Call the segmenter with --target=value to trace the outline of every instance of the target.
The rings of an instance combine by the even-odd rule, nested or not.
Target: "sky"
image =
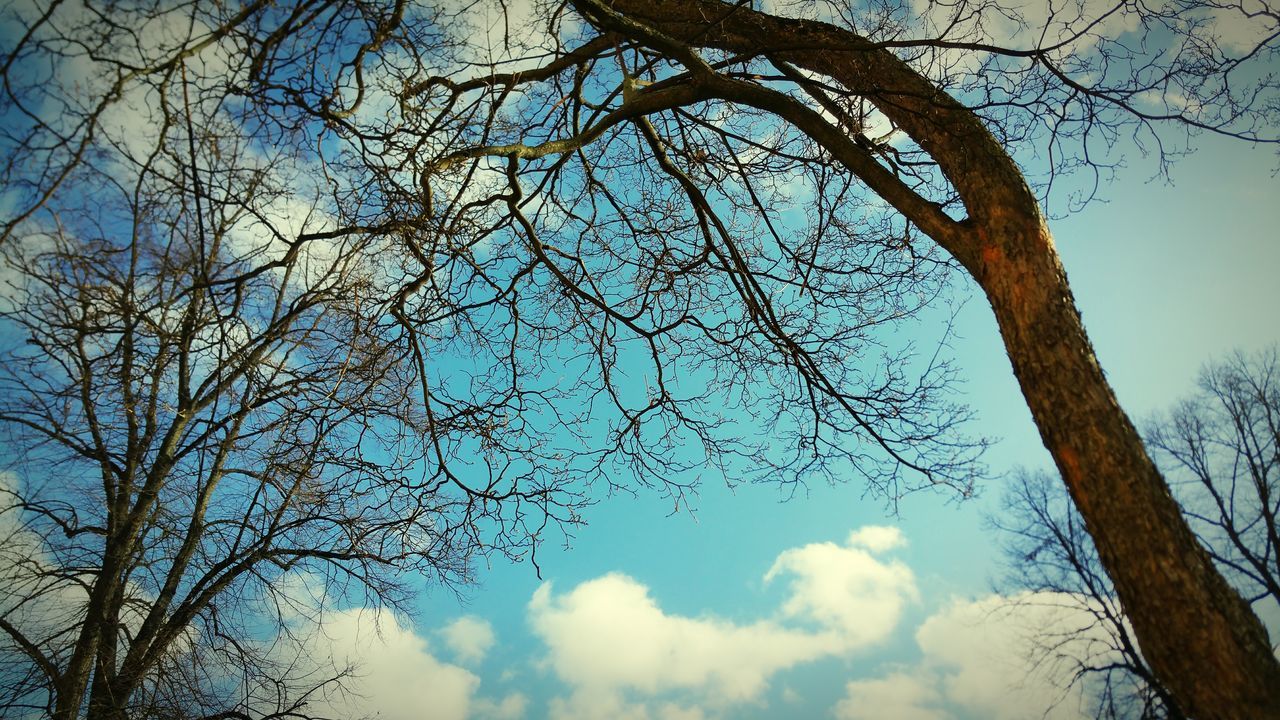
[[[1053,599],[996,593],[1001,569],[997,537],[983,519],[998,509],[1000,478],[982,485],[977,499],[959,503],[945,494],[919,493],[902,500],[896,515],[856,483],[814,487],[789,501],[777,487],[704,485],[692,512],[645,493],[607,498],[587,512],[587,523],[566,547],[543,547],[540,580],[531,565],[495,560],[461,596],[427,587],[413,622],[401,617],[382,629],[388,650],[367,649],[371,705],[391,718],[753,718],[798,717],[943,719],[1039,717],[1082,718],[1078,697],[1061,694],[1045,671],[1028,667],[1025,631],[1072,621],[1052,609]],[[1280,242],[1280,184],[1272,151],[1203,137],[1196,154],[1179,162],[1166,182],[1137,153],[1097,202],[1051,225],[1098,356],[1125,407],[1138,423],[1191,391],[1200,367],[1232,350],[1255,351],[1280,341]],[[986,457],[996,473],[1051,466],[1019,394],[985,300],[968,289],[952,345],[976,431],[1001,438]]]
[[[355,662],[360,668],[346,695],[319,696],[315,709],[341,717],[375,713],[388,720],[582,719],[697,720],[793,717],[943,720],[1082,717],[1079,697],[1060,691],[1049,669],[1031,667],[1025,636],[1033,628],[1069,627],[1073,617],[1055,606],[1055,597],[1001,593],[999,539],[984,518],[998,510],[1003,479],[1017,467],[1051,467],[1011,372],[986,301],[970,286],[956,292],[966,300],[956,320],[950,352],[960,372],[962,397],[978,414],[969,429],[999,439],[985,457],[997,477],[978,488],[978,497],[960,503],[952,494],[917,492],[890,509],[857,482],[813,486],[798,494],[767,484],[727,487],[710,478],[689,508],[644,491],[605,498],[585,513],[587,523],[561,545],[555,535],[539,551],[539,567],[496,558],[479,568],[476,584],[451,591],[423,583],[415,612],[407,616],[365,608],[335,608],[298,640],[297,652]],[[1128,412],[1139,422],[1191,391],[1200,367],[1232,350],[1255,351],[1280,341],[1280,242],[1280,180],[1273,150],[1202,137],[1198,152],[1175,165],[1170,180],[1152,179],[1155,167],[1132,146],[1119,147],[1131,160],[1095,203],[1050,224],[1102,365]],[[940,311],[901,332],[936,338],[944,318]]]

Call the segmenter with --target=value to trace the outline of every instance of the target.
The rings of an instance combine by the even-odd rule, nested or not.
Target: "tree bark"
[[[686,44],[770,56],[831,78],[852,94],[867,97],[936,160],[964,202],[969,217],[945,232],[929,233],[968,270],[990,301],[1017,379],[1036,423],[1087,526],[1151,667],[1189,717],[1228,720],[1280,718],[1280,668],[1262,624],[1216,569],[1184,520],[1179,508],[1101,370],[1074,303],[1067,279],[1034,195],[1017,166],[976,115],[889,52],[848,31],[821,23],[778,18],[712,0],[613,0],[611,9]],[[911,208],[895,203],[913,221]]]
[[[1014,370],[1037,425],[1090,532],[1136,634],[1144,657],[1187,715],[1197,718],[1272,718],[1280,716],[1280,672],[1264,627],[1241,597],[1224,580],[1190,530],[1168,488],[1116,398],[1096,360],[1047,229],[1036,230],[1023,218],[1015,227],[980,230],[979,262],[970,269],[991,302]]]

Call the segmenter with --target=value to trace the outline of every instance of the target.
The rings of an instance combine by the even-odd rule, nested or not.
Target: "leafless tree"
[[[86,68],[58,67],[68,103],[93,96],[73,93],[127,71],[123,57],[134,51],[178,52],[165,70],[139,72],[141,87],[117,89],[118,106],[31,116],[33,137],[49,138],[82,121],[101,134],[76,148],[54,183],[41,186],[40,213],[12,227],[13,237],[0,249],[0,427],[4,427],[6,472],[0,485],[0,715],[57,717],[303,717],[316,693],[329,693],[350,670],[289,653],[289,638],[339,602],[402,607],[419,584],[466,582],[477,557],[492,553],[526,556],[548,526],[574,523],[582,498],[553,449],[525,439],[538,397],[502,387],[502,367],[471,372],[443,340],[427,359],[420,335],[440,329],[406,322],[408,314],[438,313],[448,318],[462,298],[449,306],[411,296],[417,263],[405,251],[411,229],[391,221],[362,222],[359,205],[338,201],[352,189],[307,174],[288,147],[265,147],[229,109],[231,69],[201,64],[164,43],[199,44],[191,27],[145,27],[169,21],[164,8],[139,7],[129,29],[86,5],[70,18],[85,25],[57,30]],[[450,399],[458,379],[434,385],[448,366],[468,374],[463,400]],[[21,147],[35,155],[65,151],[30,139]],[[26,169],[9,165],[13,193],[21,195]],[[5,112],[20,115],[36,97],[21,96]],[[50,6],[43,21],[57,27],[61,16]],[[299,586],[320,585],[322,592],[300,593]]]
[[[1280,702],[1280,672],[1263,627],[1198,544],[1095,360],[1040,206],[1061,174],[1079,169],[1105,180],[1115,140],[1130,135],[1166,162],[1187,147],[1188,133],[1203,131],[1274,143],[1276,14],[1269,6],[1182,0],[1151,3],[1071,1],[1013,8],[994,2],[771,3],[766,13],[745,2],[634,0],[510,3],[251,2],[230,7],[80,2],[26,10],[4,62],[7,157],[5,243],[30,247],[30,228],[60,214],[102,155],[133,151],[114,118],[122,107],[159,107],[180,83],[202,119],[222,118],[252,147],[287,148],[297,166],[324,189],[321,209],[354,254],[389,263],[384,320],[426,418],[425,451],[433,473],[474,489],[473,473],[653,484],[681,499],[695,465],[792,481],[859,474],[890,499],[912,488],[947,485],[966,491],[981,472],[976,445],[955,429],[967,413],[942,394],[951,369],[928,352],[917,357],[891,346],[889,323],[933,304],[951,277],[968,275],[988,297],[1031,411],[1124,603],[1146,659],[1187,713],[1201,718],[1271,717]],[[1033,190],[1015,157],[1044,170]],[[191,115],[156,109],[148,127]],[[189,182],[186,205],[202,194]],[[286,245],[306,235],[281,231]]]
[[[1063,489],[1060,479],[1047,473],[1019,471],[1004,498],[1001,510],[991,521],[1000,538],[1009,568],[1003,589],[1016,599],[1012,606],[1050,604],[1066,616],[1062,623],[1030,630],[1027,640],[1029,666],[1064,684],[1064,700],[1072,688],[1082,693],[1087,709],[1099,720],[1143,719],[1147,720],[1185,718],[1144,659],[1131,627],[1082,521]]]
[[[1274,346],[1252,357],[1238,352],[1202,371],[1197,394],[1152,424],[1145,437],[1165,471],[1192,527],[1220,568],[1255,608],[1280,609],[1280,370],[1280,349]]]
[[[1178,404],[1171,413],[1153,419],[1145,435],[1190,524],[1221,571],[1261,615],[1280,609],[1280,566],[1277,562],[1280,472],[1280,351],[1273,347],[1252,357],[1238,352],[1202,371],[1195,396]],[[1057,479],[1046,473],[1020,473],[993,523],[1001,533],[1010,570],[1009,585],[1070,604],[1077,617],[1091,618],[1091,624],[1035,638],[1037,661],[1069,664],[1068,677],[1094,699],[1097,718],[1186,718],[1145,659],[1077,511],[1071,506]],[[1103,640],[1087,644],[1078,641],[1085,635]]]

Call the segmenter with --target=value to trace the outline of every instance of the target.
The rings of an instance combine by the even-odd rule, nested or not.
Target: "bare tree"
[[[352,190],[310,175],[283,149],[266,148],[229,109],[228,67],[212,58],[198,64],[182,49],[201,40],[158,8],[136,8],[140,37],[123,25],[68,54],[111,58],[52,81],[92,86],[126,70],[125,55],[140,50],[177,53],[165,69],[140,72],[141,88],[116,87],[120,107],[103,100],[94,117],[32,115],[38,138],[85,121],[101,136],[79,144],[55,183],[41,186],[40,214],[23,220],[0,251],[4,288],[0,295],[0,422],[7,444],[0,510],[0,714],[26,716],[38,710],[54,717],[304,717],[315,694],[332,692],[350,670],[288,653],[288,638],[336,603],[368,603],[401,608],[420,583],[465,583],[477,558],[489,553],[526,556],[548,526],[574,522],[581,498],[548,448],[510,443],[498,421],[519,425],[523,395],[502,393],[500,369],[469,373],[471,385],[463,402],[447,396],[457,379],[439,389],[407,314],[458,312],[409,295],[417,272],[399,224],[361,222],[358,205],[334,200]],[[113,26],[90,5],[70,17],[88,31]],[[62,48],[96,39],[59,26]],[[64,152],[30,139],[23,148],[34,154]],[[10,165],[10,180],[20,195],[25,171]],[[38,22],[61,22],[53,5]],[[299,594],[309,577],[323,592]]]
[[[1197,394],[1175,407],[1166,417],[1157,418],[1146,433],[1147,443],[1166,473],[1194,531],[1209,551],[1216,564],[1254,607],[1280,611],[1280,349],[1274,346],[1253,356],[1237,352],[1205,369],[1200,375]]]
[[[1145,435],[1192,527],[1221,571],[1261,615],[1280,609],[1280,568],[1276,556],[1279,537],[1275,530],[1280,511],[1276,496],[1280,481],[1280,355],[1275,347],[1251,357],[1238,352],[1207,367],[1201,374],[1196,394],[1152,421]],[[1079,617],[1091,617],[1091,625],[1035,638],[1037,661],[1069,664],[1068,677],[1094,698],[1097,718],[1186,718],[1144,658],[1114,588],[1104,571],[1078,512],[1070,504],[1058,481],[1045,473],[1022,473],[1005,499],[1005,510],[991,520],[1004,536],[1004,551],[1010,567],[1009,584],[1069,603]],[[1079,643],[1082,635],[1104,638],[1105,642]]]
[[[1023,392],[1154,672],[1195,717],[1272,717],[1280,703],[1280,672],[1264,628],[1198,544],[1093,356],[1037,196],[1014,157],[1045,156],[1045,193],[1062,172],[1081,168],[1105,179],[1108,146],[1130,134],[1168,161],[1193,130],[1274,143],[1275,78],[1261,69],[1276,51],[1276,13],[1264,6],[1172,0],[1163,4],[1070,2],[1014,9],[995,2],[801,4],[809,19],[760,12],[745,2],[641,0],[498,3],[485,23],[484,4],[249,3],[234,7],[56,3],[23,16],[4,65],[6,116],[22,119],[8,133],[6,243],[27,245],[31,225],[56,214],[100,154],[130,150],[111,117],[189,70],[201,117],[223,117],[253,146],[288,147],[308,175],[324,180],[324,207],[357,254],[403,259],[386,282],[386,314],[427,419],[429,463],[451,482],[473,488],[470,472],[523,475],[565,466],[559,477],[656,484],[681,499],[689,468],[703,464],[797,481],[859,473],[889,498],[913,488],[950,484],[964,492],[981,473],[975,445],[955,431],[965,412],[941,395],[950,368],[888,347],[885,325],[930,305],[956,273],[970,276],[990,301]],[[465,441],[445,442],[440,417],[452,418]],[[87,79],[68,80],[68,67],[90,66]],[[1249,28],[1242,38],[1222,34],[1231,23]],[[546,437],[573,438],[554,449]]]
[[[294,258],[272,268],[252,262],[233,248],[230,208],[204,206],[200,212],[154,200],[165,188],[146,172],[131,186],[115,185],[121,204],[103,206],[111,192],[95,194],[93,210],[59,212],[58,225],[5,257],[11,280],[0,418],[21,455],[14,466],[23,479],[5,488],[4,511],[14,531],[7,548],[3,627],[9,642],[8,666],[24,680],[7,684],[10,692],[64,716],[87,704],[89,716],[114,716],[133,708],[125,700],[186,644],[199,641],[202,650],[224,653],[249,638],[241,598],[270,593],[289,569],[318,569],[329,563],[372,593],[394,600],[394,584],[382,566],[415,557],[424,563],[451,543],[426,517],[400,521],[395,503],[406,502],[400,462],[371,463],[359,457],[383,444],[362,436],[373,423],[398,422],[407,437],[416,421],[391,347],[370,342],[378,331],[362,314],[368,286],[349,255],[314,264]],[[442,572],[458,572],[462,559],[446,552],[437,557]],[[412,443],[391,441],[382,452],[412,451]],[[109,174],[93,173],[105,187],[114,184]]]
[[[1053,627],[1032,628],[1028,637],[1028,666],[1045,671],[1047,676],[1083,693],[1089,711],[1100,720],[1144,719],[1179,719],[1185,717],[1143,657],[1131,627],[1082,521],[1063,489],[1060,479],[1044,472],[1019,471],[1003,500],[1003,508],[990,521],[999,534],[1009,570],[1004,584],[1016,600],[1012,606],[1050,604],[1065,614],[1066,621]]]

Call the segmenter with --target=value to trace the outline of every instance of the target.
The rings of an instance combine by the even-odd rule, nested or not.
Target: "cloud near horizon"
[[[308,712],[328,717],[351,718],[375,714],[389,720],[463,720],[471,716],[471,703],[481,679],[466,669],[436,658],[427,640],[388,610],[356,608],[328,613],[301,641],[300,656],[325,665],[353,668],[353,675],[343,683],[343,692],[324,692],[308,708]]]
[[[418,628],[388,607],[318,608],[317,593],[323,593],[323,581],[306,573],[294,573],[286,577],[279,587],[297,610],[284,618],[288,627],[272,641],[273,654],[301,678],[326,679],[343,672],[342,682],[320,688],[307,698],[307,714],[344,720],[371,717],[387,720],[517,720],[524,717],[528,699],[517,691],[502,697],[481,695],[481,678],[475,669],[497,640],[490,622],[467,614],[435,628]]]
[[[915,664],[890,666],[881,677],[854,679],[847,684],[844,698],[833,708],[836,720],[869,720],[889,717],[904,720],[957,720],[961,718],[988,718],[992,720],[1021,720],[1032,717],[1047,720],[1081,720],[1090,717],[1082,686],[1068,687],[1075,660],[1092,656],[1096,666],[1107,656],[1110,638],[1098,628],[1084,598],[1063,593],[1027,592],[1009,596],[995,594],[976,600],[955,600],[922,622],[914,637],[923,657]],[[1052,653],[1037,643],[1037,638],[1054,642]]]
[[[532,630],[546,645],[545,665],[568,687],[569,695],[553,699],[548,716],[557,720],[604,717],[664,720],[698,720],[717,716],[733,705],[759,702],[776,673],[803,663],[850,655],[884,641],[897,626],[905,605],[919,599],[913,572],[901,562],[876,556],[904,543],[899,530],[887,527],[866,527],[852,533],[843,545],[816,543],[783,551],[764,575],[765,582],[787,582],[787,597],[773,615],[742,624],[708,614],[692,618],[665,612],[643,583],[617,571],[582,583],[558,596],[549,582],[537,590],[528,606]]]
[[[543,647],[537,660],[557,680],[548,703],[534,707],[524,692],[483,695],[478,667],[497,643],[489,621],[469,615],[421,632],[388,609],[354,608],[324,611],[277,639],[276,649],[305,673],[304,665],[354,669],[342,689],[313,695],[307,711],[334,718],[377,716],[386,720],[513,720],[529,717],[556,720],[713,720],[735,716],[735,710],[765,708],[766,694],[780,673],[805,664],[853,657],[885,644],[899,627],[906,606],[921,601],[914,572],[901,561],[884,556],[906,543],[896,527],[868,526],[851,532],[843,543],[813,543],[780,552],[763,575],[765,583],[783,585],[785,592],[776,608],[751,621],[735,621],[708,611],[691,617],[666,611],[643,582],[614,571],[558,593],[545,582],[526,606],[530,628]],[[1037,661],[1033,636],[1072,639],[1057,652],[1082,656],[1105,647],[1106,638],[1090,628],[1092,617],[1079,598],[1049,592],[945,602],[914,630],[918,660],[883,664],[878,671],[849,679],[829,715],[839,720],[966,720],[970,718],[1080,720],[1086,717],[1080,690],[1063,691],[1065,665]],[[295,574],[283,589],[303,607],[316,579]],[[793,705],[806,700],[787,688],[782,702]],[[22,536],[8,527],[10,540]]]
[[[614,571],[557,594],[551,583],[542,584],[528,604],[529,626],[546,647],[541,662],[562,684],[565,692],[551,699],[543,716],[555,720],[587,720],[604,717],[632,720],[710,720],[734,716],[734,708],[764,707],[771,683],[782,671],[808,663],[852,657],[884,643],[898,628],[905,606],[921,601],[912,569],[884,555],[906,544],[897,527],[869,526],[852,531],[843,544],[813,543],[781,552],[764,575],[765,583],[786,582],[786,596],[772,613],[753,621],[736,622],[706,611],[694,617],[667,612],[642,581]],[[1080,687],[1066,689],[1072,659],[1106,651],[1108,638],[1093,626],[1093,617],[1082,598],[1058,593],[1026,593],[944,601],[914,631],[919,660],[883,664],[878,671],[850,679],[830,714],[838,720],[966,720],[970,718],[1084,720],[1088,708]],[[1035,644],[1036,637],[1062,640],[1051,657]],[[784,702],[804,702],[790,690],[783,690]]]

